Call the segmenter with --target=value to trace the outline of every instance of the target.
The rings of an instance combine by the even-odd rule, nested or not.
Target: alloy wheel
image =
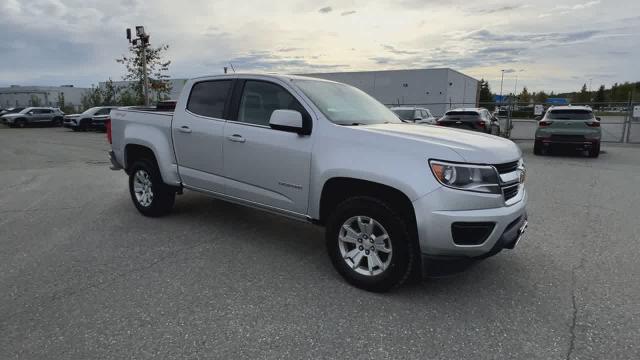
[[[386,229],[377,221],[372,218],[365,216],[355,216],[348,219],[343,223],[338,236],[340,253],[343,259],[349,267],[359,274],[367,276],[375,276],[381,274],[389,267],[392,257],[392,246],[390,238]]]

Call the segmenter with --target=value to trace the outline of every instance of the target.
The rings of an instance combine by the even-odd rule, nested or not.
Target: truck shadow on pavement
[[[239,242],[259,253],[268,252],[283,271],[297,271],[308,271],[309,267],[301,267],[294,259],[301,259],[312,264],[310,268],[314,271],[301,277],[320,277],[350,287],[334,270],[327,255],[323,227],[290,219],[197,194],[186,192],[183,196],[177,197],[175,210],[169,217],[181,223],[188,222],[187,226],[204,226],[221,235],[216,237],[216,241],[228,243],[223,246],[233,246],[232,242]],[[422,276],[415,276],[392,293],[401,294],[405,292],[445,292],[469,285],[475,287],[485,281],[492,283],[495,269],[505,257],[500,254],[492,258],[484,260],[432,261],[426,266],[426,273]]]

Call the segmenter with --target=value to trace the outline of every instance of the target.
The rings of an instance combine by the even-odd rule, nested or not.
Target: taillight
[[[112,119],[108,118],[106,120],[105,118],[105,123],[107,139],[110,145],[111,143],[112,145],[112,133],[111,124],[111,120]]]
[[[478,126],[483,128],[484,126],[485,128],[485,122],[483,121],[478,121],[477,124]]]
[[[548,121],[540,121],[539,124],[540,127],[544,127],[549,126],[554,122]]]
[[[591,122],[585,122],[586,125],[590,127],[600,127],[600,122],[598,121],[593,121]]]

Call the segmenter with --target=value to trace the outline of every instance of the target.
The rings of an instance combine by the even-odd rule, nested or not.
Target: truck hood
[[[466,161],[472,163],[485,163],[498,164],[519,160],[522,155],[520,148],[510,140],[492,135],[471,131],[434,126],[414,124],[379,124],[379,125],[357,126],[359,130],[375,132],[420,143],[427,143],[431,145],[438,145],[446,147],[454,151]]]

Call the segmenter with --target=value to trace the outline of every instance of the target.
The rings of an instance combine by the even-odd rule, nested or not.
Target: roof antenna
[[[230,62],[229,64],[234,74],[236,72],[234,67],[232,63]]]

